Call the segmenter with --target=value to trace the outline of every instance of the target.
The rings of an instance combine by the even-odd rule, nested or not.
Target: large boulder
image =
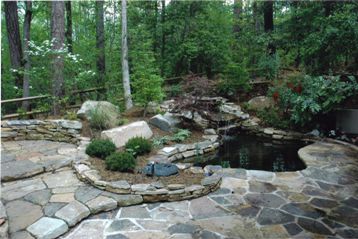
[[[108,115],[109,119],[114,121],[119,118],[119,108],[111,103],[106,101],[94,101],[88,100],[83,103],[81,107],[77,112],[77,116],[81,119],[85,119],[90,120],[91,118],[91,114],[94,110],[98,110],[100,113]]]
[[[104,139],[108,139],[112,141],[116,146],[118,148],[124,146],[127,141],[131,138],[138,136],[143,137],[147,139],[151,138],[153,134],[147,123],[144,121],[138,121],[130,124],[103,131],[101,133],[101,138]]]
[[[253,110],[263,110],[267,108],[270,108],[274,106],[274,102],[271,98],[264,96],[258,96],[249,100],[248,103],[249,108]]]
[[[149,121],[149,123],[158,128],[164,131],[169,132],[173,131],[177,126],[180,122],[180,121],[177,117],[172,114],[168,112],[163,115],[159,114],[158,114],[152,117]]]

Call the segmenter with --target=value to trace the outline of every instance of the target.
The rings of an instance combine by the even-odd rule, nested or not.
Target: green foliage
[[[166,145],[171,141],[171,137],[169,136],[164,136],[162,137],[157,137],[153,138],[152,143],[153,146],[157,148],[159,148],[163,146],[164,145]]]
[[[76,112],[71,111],[67,111],[65,114],[64,118],[68,120],[77,120],[77,116]]]
[[[105,161],[106,167],[106,168],[113,171],[118,171],[122,172],[133,171],[136,165],[136,162],[134,157],[131,153],[125,152],[116,152],[106,157]]]
[[[280,66],[280,59],[278,54],[274,54],[274,55],[262,55],[258,63],[258,68],[260,69],[261,73],[261,75],[270,80],[276,79],[278,75]]]
[[[283,129],[287,129],[291,126],[290,125],[289,119],[285,118],[281,111],[277,108],[269,108],[267,109],[258,111],[257,114],[258,117],[266,124],[273,127]]]
[[[300,84],[302,88],[302,92],[298,92],[286,86],[278,86],[270,89],[271,95],[274,92],[278,92],[279,97],[278,102],[280,108],[290,112],[290,121],[297,125],[304,126],[310,122],[314,116],[327,113],[333,109],[338,104],[348,97],[358,93],[358,83],[354,77],[349,77],[345,80],[342,80],[340,76],[331,76],[325,77],[321,76],[317,77],[306,76],[301,78]]]
[[[86,154],[90,155],[88,156],[97,157],[103,159],[104,159],[111,154],[116,151],[116,146],[109,140],[94,139],[87,147],[86,150]]]
[[[230,96],[235,94],[239,90],[247,91],[250,87],[248,83],[249,77],[248,79],[248,74],[245,68],[238,64],[230,63],[227,67],[218,84],[218,90],[221,94]]]
[[[100,130],[109,129],[114,127],[118,125],[119,121],[117,118],[116,112],[111,112],[108,108],[104,107],[101,107],[97,106],[89,112],[90,120],[89,118],[90,127],[96,129]]]
[[[174,97],[176,97],[183,93],[182,85],[180,84],[173,84],[175,85],[171,85],[168,90],[167,96],[171,98]]]
[[[142,137],[134,137],[130,139],[129,139],[125,145],[126,150],[129,151],[135,155],[142,155],[150,152],[152,148],[152,145],[150,141]]]
[[[169,144],[169,142],[174,142],[179,143],[184,141],[188,138],[189,138],[191,134],[190,130],[184,129],[177,129],[177,131],[172,135],[168,135],[161,137],[157,137],[152,140],[152,142],[153,146],[158,148],[163,146]]]
[[[188,138],[189,138],[191,134],[190,130],[186,129],[178,129],[175,134],[171,137],[171,141],[178,142],[176,143],[182,142]]]
[[[120,126],[127,124],[129,122],[128,119],[124,118],[122,118],[118,120],[117,125]]]

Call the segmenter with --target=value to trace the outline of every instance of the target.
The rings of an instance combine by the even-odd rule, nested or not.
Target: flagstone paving
[[[158,239],[219,238],[358,238],[358,150],[343,145],[319,142],[301,149],[299,153],[307,164],[307,169],[296,172],[278,173],[239,169],[225,169],[216,173],[223,177],[220,189],[204,197],[176,202],[163,202],[143,204],[138,195],[117,195],[94,188],[78,180],[72,169],[65,164],[50,171],[46,171],[45,160],[61,160],[76,155],[80,158],[79,151],[83,151],[84,147],[46,141],[2,142],[2,165],[27,160],[43,167],[40,175],[29,166],[27,174],[30,178],[23,178],[23,173],[14,181],[2,182],[0,210],[0,238],[6,238],[4,232],[8,228],[10,238],[41,238],[84,239],[153,238]]]

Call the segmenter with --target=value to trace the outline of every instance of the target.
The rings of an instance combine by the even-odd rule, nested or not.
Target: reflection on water
[[[293,141],[277,143],[265,138],[252,135],[243,134],[238,136],[225,139],[224,143],[214,155],[200,157],[200,161],[197,157],[194,163],[199,166],[204,166],[209,164],[216,165],[222,165],[223,167],[240,168],[261,170],[278,172],[285,171],[293,171],[305,169],[304,163],[299,158],[297,152],[299,148],[305,146],[305,143],[300,141]]]

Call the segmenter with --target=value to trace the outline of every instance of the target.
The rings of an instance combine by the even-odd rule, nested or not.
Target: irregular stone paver
[[[83,221],[83,222],[79,224],[78,228],[69,234],[66,238],[79,239],[100,239],[105,237],[103,236],[105,228],[108,223],[107,221],[103,220],[90,220],[88,221]]]
[[[224,216],[228,214],[227,212],[220,208],[214,203],[206,198],[207,197],[203,197],[201,198],[195,199],[191,201],[190,206],[190,212],[194,219],[199,219],[211,217],[215,217]]]
[[[306,218],[299,218],[298,220],[298,224],[303,228],[311,232],[319,234],[328,235],[332,235],[332,233],[325,225],[321,223],[316,220],[314,220]]]
[[[280,197],[273,194],[259,194],[254,193],[250,194],[246,194],[244,198],[250,204],[254,206],[259,206],[276,208],[286,203],[286,201]]]
[[[120,220],[114,220],[106,230],[106,233],[110,233],[120,231],[134,231],[142,229],[131,221],[132,220],[126,219],[122,219]]]
[[[1,164],[1,180],[3,181],[7,181],[14,180],[20,178],[24,178],[39,174],[40,173],[44,172],[44,168],[39,164],[37,164],[29,160],[15,160],[17,161],[13,161]]]
[[[292,222],[294,219],[295,218],[291,215],[287,213],[283,212],[279,210],[274,209],[264,208],[261,212],[258,217],[257,222],[262,225],[279,224],[284,224],[290,222]]]
[[[75,192],[75,196],[76,200],[81,201],[79,202],[85,203],[88,201],[93,199],[102,193],[102,191],[98,189],[91,186],[80,186]]]
[[[35,176],[31,179],[24,179],[2,183],[1,196],[8,218],[1,216],[4,224],[0,226],[0,232],[4,225],[9,225],[11,231],[10,238],[34,238],[25,229],[35,227],[37,222],[46,216],[55,220],[63,220],[56,217],[67,211],[71,225],[80,224],[60,238],[70,239],[133,238],[178,239],[195,238],[218,238],[222,239],[235,238],[318,238],[330,236],[341,238],[356,238],[358,230],[357,220],[358,216],[358,171],[357,152],[347,147],[338,144],[316,143],[300,150],[299,155],[303,156],[308,167],[303,171],[277,173],[238,169],[223,169],[213,174],[223,176],[220,189],[202,198],[177,202],[162,202],[130,206],[143,203],[142,195],[121,195],[102,191],[79,181],[70,168],[62,168]],[[80,151],[84,153],[85,143],[78,147],[55,142],[41,141],[2,142],[2,156],[6,155],[1,164],[28,160],[25,155],[35,164],[59,166]],[[102,212],[92,216],[80,223],[87,215],[96,212]],[[116,206],[120,208],[107,212],[102,211]],[[24,214],[25,208],[30,208],[30,214]],[[14,215],[21,215],[14,223]],[[181,187],[181,185],[172,185],[172,189]],[[161,188],[161,185],[151,184],[151,186]],[[13,204],[26,204],[29,206],[17,206]],[[14,230],[21,222],[23,225]]]
[[[45,189],[46,185],[39,179],[29,179],[31,180],[18,181],[4,184],[2,188],[1,189],[1,197],[5,200],[9,201],[20,198],[32,192],[39,190]]]
[[[42,218],[27,228],[27,229],[30,233],[38,238],[45,239],[51,239],[56,238],[61,235],[67,232],[68,228],[67,224],[63,221],[59,219],[57,219],[46,217],[42,217]]]
[[[35,204],[37,204],[43,206],[48,202],[51,196],[51,192],[49,189],[45,189],[47,190],[36,191],[26,195],[24,198],[26,200]]]
[[[80,185],[80,183],[76,176],[72,170],[67,170],[69,171],[64,171],[54,174],[49,175],[44,177],[43,180],[49,188],[67,187],[72,186]]]
[[[45,215],[49,217],[53,216],[57,211],[66,205],[68,204],[65,203],[48,203],[43,209]]]
[[[141,206],[134,206],[130,207],[126,207],[122,208],[119,214],[119,218],[141,218],[139,219],[146,218],[151,218],[149,213],[147,209]]]
[[[9,229],[10,233],[12,233],[21,230],[26,229],[26,227],[30,225],[43,216],[42,211],[40,206],[24,201],[18,200],[7,203],[5,206],[9,219]]]
[[[78,222],[89,215],[90,213],[89,209],[85,206],[77,201],[74,201],[65,206],[55,213],[55,216],[67,222],[68,225],[71,226],[75,225]]]
[[[314,208],[308,204],[302,203],[291,203],[283,206],[281,209],[289,213],[294,215],[307,217],[311,218],[316,219],[324,215],[325,213],[315,208]]]

